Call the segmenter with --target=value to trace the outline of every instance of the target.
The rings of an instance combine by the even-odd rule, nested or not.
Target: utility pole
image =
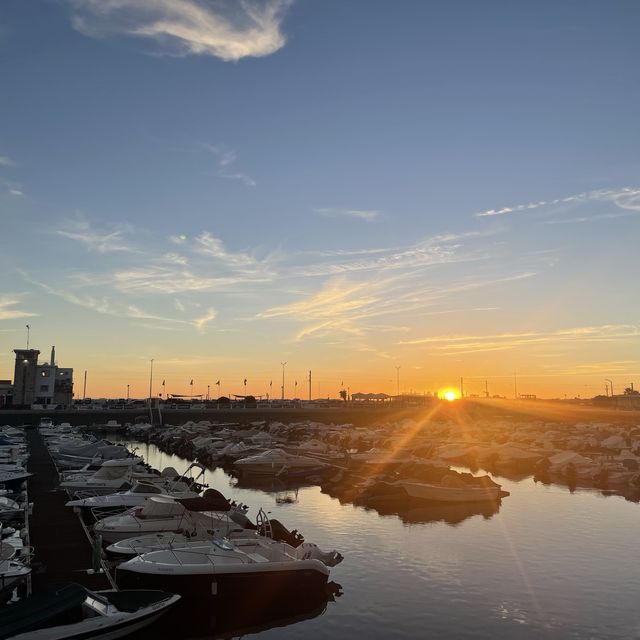
[[[514,395],[515,399],[518,399],[517,382],[517,374],[518,373],[514,372]]]
[[[400,382],[399,373],[401,366],[402,365],[397,365],[395,366],[397,375],[396,377],[397,387],[397,396],[399,399],[400,393]]]
[[[485,397],[488,398],[489,396],[488,386],[488,382],[489,381],[485,380]]]
[[[30,341],[30,325],[28,324],[26,325],[27,333],[27,337],[26,346],[27,350],[29,349]]]
[[[312,397],[312,374],[311,370],[309,370],[308,383],[309,397],[309,401],[311,401]]]
[[[129,401],[130,397],[130,386],[131,385],[127,384],[127,393],[126,398],[127,402]]]
[[[86,397],[86,392],[87,376],[87,372],[85,369],[84,374],[83,395],[83,401]]]
[[[461,398],[464,398],[464,386],[463,377],[461,377],[460,380],[460,394]]]
[[[285,362],[281,362],[282,368],[282,378],[281,397],[282,401],[284,401],[285,397],[285,367],[287,363],[286,360]]]

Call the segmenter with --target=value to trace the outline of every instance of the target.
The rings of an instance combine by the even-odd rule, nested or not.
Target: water
[[[252,518],[261,507],[290,528],[299,528],[308,540],[327,550],[335,548],[345,556],[343,563],[332,569],[331,579],[341,584],[345,592],[316,617],[256,633],[262,639],[366,637],[370,640],[401,638],[447,637],[468,638],[640,638],[640,560],[635,546],[640,525],[640,506],[617,496],[603,496],[595,491],[581,490],[571,493],[564,487],[535,484],[531,478],[515,481],[496,478],[510,494],[495,514],[491,508],[474,515],[455,509],[421,509],[399,515],[381,515],[376,511],[344,504],[313,487],[277,492],[237,488],[234,479],[219,469],[207,473],[206,482],[229,498],[249,504]],[[161,452],[154,445],[138,444],[138,453],[159,470],[170,465],[183,472],[188,462]]]

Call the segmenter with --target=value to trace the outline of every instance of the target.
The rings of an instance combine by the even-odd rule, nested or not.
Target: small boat
[[[258,593],[269,594],[269,602],[281,604],[304,593],[308,596],[324,592],[330,572],[326,563],[314,556],[311,550],[300,547],[296,549],[287,544],[256,536],[245,539],[228,540],[216,538],[207,543],[194,544],[182,549],[168,549],[142,554],[118,566],[116,570],[116,581],[122,588],[154,588],[159,585],[188,597],[191,602],[196,602],[204,606],[222,602],[235,606],[246,599],[248,593]]]
[[[402,487],[410,498],[434,502],[472,502],[499,501],[502,495],[501,487],[487,477],[476,479],[487,481],[467,484],[455,476],[444,476],[439,483],[430,483],[417,480],[400,480],[396,484]]]
[[[237,460],[234,464],[238,470],[246,474],[290,477],[297,476],[306,476],[316,474],[328,468],[327,464],[314,458],[289,454],[281,449],[268,449],[262,453]]]
[[[33,595],[15,604],[9,605],[0,610],[0,640],[13,640],[113,639],[127,636],[149,625],[179,601],[181,596],[161,591],[137,590],[133,591],[104,591],[92,592],[77,584],[70,584],[55,591]]]
[[[226,499],[187,498],[178,500],[165,496],[153,496],[142,506],[131,509],[119,515],[109,516],[98,521],[94,527],[94,532],[102,536],[103,541],[111,543],[133,537],[160,532],[195,532],[199,523],[204,524],[205,528],[213,530],[218,528],[224,536],[229,531],[238,528],[232,520],[236,509],[240,510],[240,515],[244,515],[244,507],[232,507]],[[201,501],[207,503],[204,508],[199,508],[203,513],[196,515],[194,510],[184,506],[191,501]]]

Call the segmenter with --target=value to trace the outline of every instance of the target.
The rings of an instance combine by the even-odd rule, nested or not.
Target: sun
[[[448,389],[443,392],[442,391],[441,397],[442,397],[449,402],[452,402],[458,399],[459,395],[458,394],[455,390],[451,389]]]

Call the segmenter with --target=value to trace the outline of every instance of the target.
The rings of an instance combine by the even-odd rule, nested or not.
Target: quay
[[[31,579],[33,594],[65,583],[74,582],[91,589],[110,589],[110,584],[105,573],[92,573],[93,559],[93,550],[79,517],[71,508],[64,506],[68,499],[66,492],[58,488],[59,480],[57,470],[36,427],[25,430],[30,450],[30,456],[27,467],[34,475],[28,479],[29,499],[34,505],[29,521],[30,542],[35,550]]]

